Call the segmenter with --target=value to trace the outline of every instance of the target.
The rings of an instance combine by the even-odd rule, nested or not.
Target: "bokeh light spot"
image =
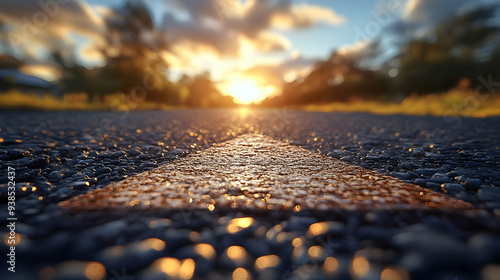
[[[85,274],[88,279],[93,280],[100,280],[104,278],[106,274],[106,271],[104,267],[101,263],[96,262],[92,262],[88,264],[85,269]]]
[[[279,257],[275,255],[268,255],[266,256],[262,256],[258,258],[257,259],[255,262],[255,266],[257,270],[262,270],[270,267],[274,267],[278,265],[279,265],[280,261]]]

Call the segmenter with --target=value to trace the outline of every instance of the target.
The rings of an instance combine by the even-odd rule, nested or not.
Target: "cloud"
[[[195,22],[185,22],[181,21],[170,14],[165,14],[162,25],[167,38],[167,40],[171,46],[182,45],[189,47],[203,46],[211,48],[213,52],[225,57],[225,55],[236,56],[238,52],[239,42],[239,37],[237,33],[233,32],[228,32],[225,30],[206,25],[199,24]]]
[[[355,56],[360,54],[366,51],[371,45],[374,41],[366,40],[364,41],[359,41],[353,44],[349,45],[342,46],[342,47],[338,49],[338,53],[342,55],[346,55],[350,56],[351,55]]]
[[[104,58],[103,53],[99,50],[92,44],[88,44],[77,48],[77,55],[80,60],[82,60],[82,64],[91,63],[96,64],[98,65],[103,63],[104,62]]]
[[[310,5],[304,3],[300,5],[292,5],[287,12],[283,13],[279,13],[273,17],[273,23],[274,26],[286,29],[298,29],[307,28],[312,26],[316,24],[322,23],[332,25],[337,25],[341,24],[345,22],[345,18],[338,14],[334,11],[330,9],[323,7],[315,5]]]
[[[95,4],[89,7],[94,11],[94,12],[97,17],[101,18],[105,18],[109,17],[113,15],[113,10],[109,7],[97,4]]]
[[[208,70],[212,72],[214,78],[223,84],[236,73],[253,78],[261,87],[272,86],[276,88],[281,88],[284,78],[299,77],[308,73],[315,61],[302,58],[289,59],[285,57],[292,48],[290,40],[276,31],[280,29],[293,30],[311,28],[318,24],[337,25],[342,23],[346,20],[330,8],[315,5],[295,4],[290,0],[172,0],[167,3],[168,8],[159,27],[165,32],[169,46],[163,56],[172,68],[170,72],[173,77],[181,72],[191,74]],[[271,62],[268,53],[281,58]],[[217,70],[212,66],[217,64]]]
[[[296,79],[305,76],[311,72],[313,65],[318,61],[310,59],[306,59],[298,56],[280,63],[270,64],[258,64],[243,70],[234,69],[225,75],[225,79],[218,82],[218,86],[221,91],[233,95],[238,102],[248,103],[261,101],[268,97],[279,94],[283,86],[285,81],[291,82]]]
[[[290,59],[284,62],[276,64],[269,64],[265,65],[263,64],[254,66],[244,71],[243,73],[257,80],[258,83],[262,85],[271,85],[281,89],[284,80],[290,82],[295,79],[302,77],[306,75],[311,71],[313,67],[319,60],[314,59],[310,59],[299,56],[298,57]]]
[[[291,44],[287,38],[279,34],[274,33],[266,31],[262,31],[254,40],[249,41],[253,46],[255,50],[262,52],[277,52],[289,50],[291,48]]]
[[[86,3],[82,1],[54,0],[43,0],[35,2],[30,0],[17,0],[15,1],[2,1],[2,8],[0,11],[0,19],[13,30],[8,35],[11,44],[15,47],[25,46],[31,44],[36,44],[40,47],[52,50],[56,47],[72,47],[74,43],[69,36],[71,34],[78,34],[90,39],[96,44],[104,44],[104,23],[102,18]]]
[[[488,0],[480,0],[476,1],[472,0],[442,0],[438,1],[434,0],[409,0],[404,7],[400,18],[395,22],[388,26],[387,31],[393,35],[397,35],[399,39],[399,43],[403,42],[403,43],[412,38],[425,36],[431,29],[446,20],[452,17],[472,10],[488,2]]]
[[[470,0],[442,0],[438,1],[434,0],[410,0],[406,5],[403,11],[402,19],[406,21],[412,23],[429,25],[433,25],[438,23],[447,17],[457,13],[457,12],[468,3],[475,2]]]
[[[288,0],[269,0],[265,1],[249,0],[245,1],[231,0],[172,0],[170,10],[164,17],[162,27],[165,31],[171,44],[191,42],[208,46],[221,57],[228,56],[237,56],[244,42],[248,42],[255,47],[255,50],[262,52],[275,52],[288,50],[291,46],[287,39],[270,30],[275,28],[296,29],[308,28],[321,23],[334,25],[342,23],[344,19],[334,11],[325,7],[304,4],[296,5]],[[178,16],[179,13],[187,15],[188,19]]]
[[[53,65],[39,64],[32,64],[30,65],[22,66],[20,69],[21,72],[27,75],[29,75],[37,77],[44,79],[48,81],[53,81],[58,79],[62,76],[62,72],[61,71],[58,67]]]

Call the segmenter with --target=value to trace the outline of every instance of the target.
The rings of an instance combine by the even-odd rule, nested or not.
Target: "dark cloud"
[[[410,0],[407,5],[403,13],[403,19],[411,23],[426,25],[434,25],[442,21],[442,20],[455,14],[463,7],[470,3],[476,2],[478,1],[464,0],[438,0],[440,1],[432,0]]]
[[[447,19],[475,8],[480,5],[483,1],[463,0],[409,0],[406,4],[400,19],[389,25],[386,31],[386,34],[394,34],[398,37],[391,37],[392,39],[396,39],[397,43],[403,43],[415,37],[423,36],[428,33],[431,29]]]
[[[78,35],[92,42],[93,45],[100,45],[104,44],[104,22],[87,3],[81,1],[59,0],[42,0],[38,1],[24,0],[9,1],[7,0],[1,0],[0,18],[10,31],[6,36],[13,49],[20,50],[22,49],[26,55],[31,56],[35,53],[39,53],[44,49],[49,52],[56,49],[61,50],[69,55],[69,54],[76,44],[70,34]],[[37,47],[40,51],[34,51]]]
[[[101,36],[103,31],[103,20],[97,16],[91,7],[83,1],[55,0],[43,0],[35,2],[30,0],[18,0],[14,1],[2,0],[1,3],[0,17],[7,23],[19,25],[17,29],[22,33],[21,36],[30,37],[35,32],[35,36],[39,33],[50,34],[61,37],[65,35],[69,31],[88,36]]]
[[[213,49],[211,50],[222,55],[236,56],[239,48],[239,41],[238,34],[206,25],[201,25],[198,23],[190,21],[186,22],[180,21],[170,14],[165,14],[162,25],[164,28],[167,39],[170,45],[181,44],[191,44],[202,45]]]

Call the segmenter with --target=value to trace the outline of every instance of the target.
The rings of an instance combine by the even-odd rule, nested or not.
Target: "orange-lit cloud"
[[[293,80],[307,75],[310,71],[315,60],[305,59],[298,56],[284,62],[279,62],[272,64],[259,64],[243,70],[229,72],[225,75],[223,80],[219,81],[218,88],[224,93],[229,94],[235,97],[235,101],[241,103],[246,104],[261,101],[268,97],[279,94],[284,83],[291,76],[293,76]]]
[[[249,40],[250,44],[252,45],[254,49],[260,52],[276,52],[289,50],[291,48],[291,44],[287,38],[279,34],[274,33],[266,31],[262,31],[254,40]]]
[[[341,24],[345,22],[345,18],[338,14],[334,11],[330,9],[324,7],[303,3],[299,5],[292,5],[286,13],[280,13],[276,14],[273,18],[273,26],[288,29],[307,28],[312,26],[316,24],[322,23],[332,25],[337,25]]]
[[[253,89],[254,93],[258,87],[264,95],[255,99],[264,99],[267,95],[278,93],[286,79],[297,78],[307,74],[313,65],[314,60],[298,58],[290,59],[287,54],[294,49],[290,40],[276,31],[280,29],[292,30],[309,28],[319,24],[336,25],[341,24],[346,20],[330,8],[314,5],[303,4],[297,5],[288,0],[276,1],[265,1],[249,0],[245,1],[229,0],[173,0],[170,12],[165,15],[161,25],[167,37],[170,47],[165,57],[174,70],[184,69],[189,73],[205,71],[211,71],[223,92],[230,93],[242,85]],[[271,59],[268,54],[278,55],[278,59]],[[240,101],[247,102],[240,96]]]
[[[288,1],[258,1],[206,0],[202,1],[194,0],[173,0],[173,10],[164,16],[162,25],[171,44],[180,44],[188,42],[209,46],[222,57],[229,56],[237,56],[242,43],[241,36],[247,41],[251,41],[255,48],[261,52],[272,52],[288,50],[291,46],[288,40],[275,32],[270,31],[274,28],[297,29],[307,28],[320,23],[335,25],[343,23],[345,19],[329,8],[308,4],[295,5]]]
[[[367,40],[363,41],[359,41],[351,45],[347,45],[342,47],[338,50],[338,53],[344,55],[356,55],[360,54],[364,51],[369,47],[370,47],[371,41]]]
[[[82,59],[88,62],[92,62],[94,64],[99,64],[104,62],[104,57],[101,51],[98,49],[92,44],[88,44],[79,48],[78,49],[78,56]]]
[[[255,78],[261,82],[259,83],[265,83],[276,87],[281,88],[284,82],[290,82],[295,79],[299,78],[308,74],[312,68],[316,60],[310,59],[305,59],[301,57],[298,57],[285,61],[281,63],[271,64],[262,64],[256,65],[244,71],[245,74]]]
[[[58,67],[50,65],[40,64],[33,64],[29,65],[21,66],[20,71],[25,74],[37,77],[44,79],[48,81],[53,81],[58,79],[62,76],[62,72],[61,71]]]

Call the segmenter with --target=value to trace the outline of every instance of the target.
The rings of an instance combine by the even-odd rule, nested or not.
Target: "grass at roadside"
[[[449,116],[484,117],[493,116],[500,116],[500,93],[480,95],[471,91],[451,91],[443,94],[434,94],[408,97],[402,103],[374,101],[365,101],[361,100],[348,102],[298,106],[292,108],[309,111],[334,112],[366,112],[378,114],[397,114],[420,115]],[[0,109],[13,109],[55,111],[73,110],[92,111],[118,111],[141,110],[170,110],[182,108],[149,102],[132,102],[123,94],[113,94],[106,96],[99,102],[89,102],[83,99],[74,98],[59,99],[50,94],[29,94],[20,92],[15,89],[5,93],[0,93]]]
[[[50,94],[31,94],[25,93],[15,90],[11,90],[0,94],[0,109],[7,109],[37,110],[46,111],[60,111],[71,110],[94,111],[118,111],[141,110],[169,110],[176,109],[176,107],[160,104],[148,102],[133,102],[129,100],[122,94],[113,94],[104,98],[99,102],[90,102],[76,98],[70,99],[59,99]]]
[[[484,94],[480,95],[470,91],[451,91],[447,93],[408,97],[402,103],[373,101],[355,101],[343,103],[335,103],[311,105],[302,106],[298,108],[308,111],[313,111],[330,112],[334,111],[343,112],[366,112],[378,114],[397,114],[420,115],[447,116],[487,117],[490,116],[500,116],[500,93],[492,94]]]

